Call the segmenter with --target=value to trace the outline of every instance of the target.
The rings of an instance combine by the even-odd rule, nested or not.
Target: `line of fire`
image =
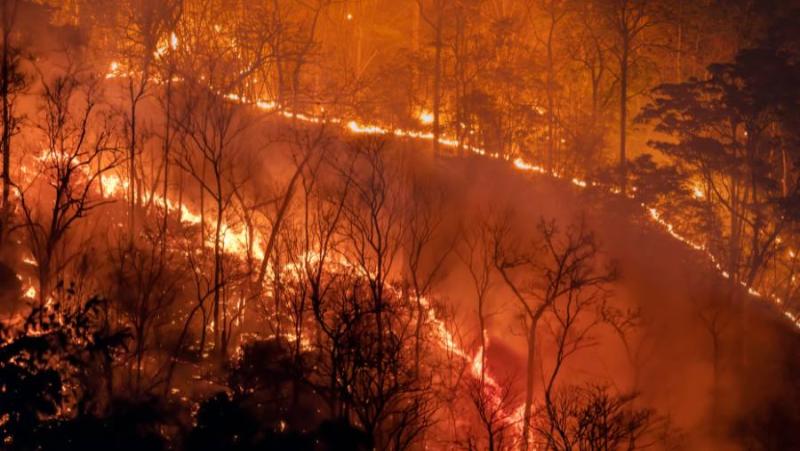
[[[0,449],[12,451],[268,451],[465,450],[469,451],[800,450],[800,23],[800,1],[783,0],[0,0]]]

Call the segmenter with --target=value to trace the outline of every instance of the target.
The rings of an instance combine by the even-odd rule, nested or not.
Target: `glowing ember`
[[[692,188],[692,195],[697,199],[704,199],[705,197],[705,192],[702,186],[698,184],[694,184]]]
[[[421,124],[425,125],[429,125],[433,124],[434,120],[434,114],[431,112],[427,110],[421,110],[418,114],[417,116]]]

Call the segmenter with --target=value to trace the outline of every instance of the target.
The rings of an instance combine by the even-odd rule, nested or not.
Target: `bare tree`
[[[699,278],[693,273],[690,277],[691,285],[700,293],[691,296],[690,301],[697,319],[709,342],[710,357],[712,368],[710,419],[713,432],[718,433],[719,427],[723,424],[721,417],[723,400],[723,379],[725,367],[725,343],[726,335],[734,322],[735,318],[730,310],[730,294],[720,296],[716,291],[723,292],[731,287],[726,283],[717,283]]]
[[[593,127],[598,126],[601,119],[600,115],[603,109],[611,99],[611,92],[603,93],[604,81],[608,78],[610,45],[606,42],[607,31],[603,27],[602,21],[594,14],[591,3],[587,3],[578,10],[575,15],[580,22],[579,27],[573,40],[572,58],[580,64],[588,76],[591,88],[591,121]]]
[[[481,383],[485,383],[487,358],[488,308],[489,294],[492,282],[492,273],[494,269],[493,252],[493,243],[491,227],[487,222],[471,222],[461,234],[462,244],[457,251],[459,257],[466,267],[470,277],[476,296],[480,353],[481,357],[480,378]]]
[[[432,124],[433,128],[433,154],[439,156],[440,150],[441,128],[442,94],[442,82],[444,62],[444,52],[445,42],[444,38],[446,22],[449,11],[452,5],[450,0],[416,0],[419,7],[419,16],[426,23],[433,33],[432,45],[434,49],[433,80],[433,120]]]
[[[407,208],[408,216],[403,220],[407,224],[403,241],[407,276],[409,280],[417,310],[417,316],[415,330],[415,358],[417,369],[419,370],[423,337],[422,335],[427,317],[427,306],[425,297],[430,295],[434,284],[443,276],[445,263],[455,245],[457,236],[447,239],[442,236],[446,233],[444,221],[445,219],[443,210],[446,204],[446,192],[444,187],[430,181],[429,174],[410,174],[412,205]],[[420,170],[412,167],[411,172]]]
[[[655,2],[648,0],[603,0],[602,6],[609,27],[615,36],[614,43],[611,48],[617,64],[616,76],[619,86],[619,182],[620,190],[625,194],[627,187],[627,144],[628,104],[630,97],[630,84],[633,70],[636,63],[641,60],[643,51],[653,43],[648,41],[643,34],[658,23],[655,16]]]
[[[560,26],[565,20],[569,11],[567,3],[557,0],[540,0],[537,5],[547,19],[542,37],[537,33],[539,26],[532,26],[534,36],[545,49],[545,91],[547,103],[546,111],[547,121],[547,146],[546,167],[548,171],[555,171],[555,155],[557,144],[558,111],[557,98],[560,87],[558,82],[560,69],[563,64],[559,58],[556,45],[560,39]],[[538,14],[531,13],[530,17],[538,17]]]
[[[546,439],[546,449],[562,451],[571,450],[589,450],[593,451],[608,450],[626,450],[631,451],[651,448],[656,443],[662,443],[667,431],[663,419],[656,416],[653,410],[636,406],[637,394],[614,394],[607,386],[599,385],[565,387],[554,396],[551,419],[548,426],[539,431]]]
[[[183,0],[126,0],[116,11],[118,24],[114,29],[123,32],[119,42],[119,55],[127,73],[124,79],[128,105],[124,115],[126,132],[128,143],[128,199],[130,203],[129,224],[131,239],[136,235],[135,224],[136,209],[142,198],[141,184],[143,180],[137,171],[137,159],[142,152],[145,136],[142,131],[139,115],[140,104],[150,92],[153,77],[157,71],[155,58],[169,48],[170,34],[176,26]]]
[[[230,332],[224,325],[228,313],[226,309],[225,270],[226,234],[231,232],[225,219],[235,200],[236,187],[243,182],[237,169],[237,159],[242,150],[241,136],[251,123],[242,106],[221,97],[203,84],[195,81],[183,97],[180,117],[175,120],[187,147],[176,160],[177,165],[197,183],[202,196],[208,195],[213,202],[213,216],[210,244],[213,251],[212,277],[213,297],[213,308],[212,324],[214,335],[214,348],[218,357],[224,357],[226,344],[230,337]],[[204,230],[207,224],[202,210],[200,227]],[[201,235],[200,246],[206,246],[204,231]]]
[[[344,204],[344,221],[341,233],[346,244],[343,248],[345,259],[365,277],[368,283],[374,305],[376,326],[380,332],[376,337],[380,355],[384,340],[382,334],[388,332],[383,322],[384,301],[386,297],[393,268],[398,258],[405,227],[402,214],[404,205],[399,197],[397,172],[393,172],[392,164],[398,163],[391,160],[390,150],[385,141],[379,138],[368,137],[356,139],[352,145],[352,150],[358,157],[351,173],[342,175],[352,180],[352,194]]]
[[[455,133],[459,155],[464,155],[467,142],[475,132],[475,125],[471,113],[474,93],[480,89],[480,77],[485,75],[486,67],[489,63],[493,43],[482,37],[484,23],[481,14],[481,8],[485,2],[468,3],[464,2],[456,2],[453,10],[454,29],[453,36],[446,41],[452,54],[453,74],[453,79],[450,83],[454,92],[453,107],[454,111]]]
[[[551,425],[547,435],[550,438],[554,432],[557,414],[553,400],[560,374],[567,360],[579,351],[594,346],[596,342],[593,333],[594,329],[611,316],[606,310],[613,310],[607,306],[608,289],[605,285],[613,280],[615,276],[613,268],[609,268],[607,274],[598,273],[599,277],[595,282],[581,286],[581,282],[573,289],[568,290],[562,297],[551,304],[545,323],[548,332],[555,345],[552,367],[548,375],[543,368],[544,390],[544,408],[548,421]],[[548,440],[547,447],[552,447],[553,443]],[[546,235],[546,240],[552,240],[551,235]]]
[[[40,171],[27,187],[19,187],[20,201],[24,219],[23,227],[27,232],[31,252],[38,265],[39,299],[43,306],[50,293],[53,274],[60,274],[75,256],[74,249],[69,249],[66,242],[71,228],[92,210],[111,201],[102,199],[97,191],[103,175],[118,165],[115,142],[111,132],[110,120],[98,103],[100,98],[99,85],[97,80],[87,76],[71,66],[65,72],[50,79],[43,78],[40,115],[36,124],[41,132],[43,153],[37,157]],[[30,198],[35,194],[38,202],[33,203]]]
[[[164,366],[157,362],[158,340],[162,338],[162,330],[171,323],[176,311],[182,284],[181,270],[185,269],[171,253],[164,253],[159,243],[163,238],[159,233],[143,233],[143,240],[138,240],[134,246],[126,242],[121,243],[111,257],[113,267],[110,276],[115,303],[121,315],[130,326],[133,342],[133,348],[129,354],[133,361],[129,368],[128,383],[134,396],[148,393],[163,381]]]
[[[2,153],[2,202],[0,206],[0,245],[2,245],[11,221],[11,212],[10,197],[12,188],[11,167],[12,138],[17,132],[21,117],[15,110],[17,96],[26,89],[27,81],[21,69],[22,55],[21,49],[14,42],[19,30],[15,30],[16,17],[19,6],[19,1],[15,0],[4,1],[0,9],[0,32],[2,36],[2,46],[0,57],[0,102],[2,102],[2,136],[0,136],[0,153]]]
[[[321,390],[326,393],[334,416],[349,418],[366,431],[378,449],[408,449],[430,425],[434,409],[430,372],[426,368],[417,372],[415,360],[417,305],[407,302],[398,286],[392,282],[395,263],[399,257],[405,230],[401,199],[397,185],[395,161],[382,140],[367,138],[355,140],[346,150],[344,161],[333,166],[338,182],[328,198],[308,198],[311,209],[307,231],[310,248],[299,262],[308,284],[308,294],[318,333],[315,339],[324,357],[318,366]],[[325,177],[304,180],[311,184],[320,183]]]
[[[609,282],[613,275],[598,265],[598,250],[593,234],[588,230],[584,219],[570,226],[563,232],[559,231],[554,221],[541,220],[537,228],[541,242],[533,248],[520,249],[520,243],[514,239],[511,218],[507,213],[493,225],[494,263],[506,285],[510,289],[522,310],[527,340],[527,369],[526,392],[523,431],[523,447],[527,448],[530,444],[530,431],[533,414],[534,389],[537,355],[538,329],[540,322],[563,297],[573,301],[585,290],[591,291]]]
[[[486,383],[485,379],[470,378],[466,381],[468,394],[478,416],[479,422],[485,434],[485,441],[470,437],[467,446],[470,450],[482,450],[497,451],[512,449],[514,440],[509,431],[514,423],[513,415],[517,400],[509,381],[500,381],[496,387]]]

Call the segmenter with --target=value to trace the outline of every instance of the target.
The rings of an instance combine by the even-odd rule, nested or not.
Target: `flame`
[[[701,185],[697,183],[694,183],[692,187],[692,194],[695,199],[701,200],[705,198],[705,191]]]
[[[433,124],[434,120],[434,114],[431,112],[427,110],[423,109],[418,113],[417,117],[421,124],[425,125],[429,125]]]
[[[571,182],[575,185],[580,187],[583,188],[587,187],[587,185],[588,185],[586,181],[578,178],[572,178]]]
[[[428,318],[440,347],[450,353],[470,363],[470,370],[473,377],[479,377],[483,373],[486,392],[495,408],[502,408],[500,395],[502,388],[489,371],[483,372],[483,350],[479,350],[475,355],[471,355],[460,346],[443,321],[439,318],[427,299],[423,298],[419,300],[426,310]],[[317,117],[297,112],[281,111],[281,116],[309,123],[325,123],[344,124],[344,129],[354,134],[381,136],[390,135],[427,141],[433,141],[434,137],[432,133],[419,131],[387,128],[381,125],[337,118]],[[722,267],[717,258],[701,244],[695,242],[677,232],[674,226],[663,218],[659,211],[642,203],[642,207],[653,222],[659,225],[673,238],[695,250],[704,253],[723,278],[731,277]],[[246,234],[241,230],[226,224],[223,229],[225,251],[241,255],[248,247]],[[562,179],[563,175],[517,156],[512,162],[513,167],[520,171],[548,175],[555,178]],[[233,93],[220,93],[225,98],[233,102],[253,104],[257,108],[264,111],[277,111],[278,105],[275,101],[267,99],[252,100]],[[473,153],[499,160],[502,155],[488,152],[484,149],[464,144],[453,138],[442,135],[438,142],[444,146],[453,148],[462,144],[462,148]],[[522,432],[524,405],[502,416],[519,432]],[[180,213],[181,219],[196,224],[201,222],[200,217],[181,205]],[[104,185],[112,195],[116,194],[120,185],[125,186],[125,181],[109,178]],[[603,186],[598,183],[572,177],[570,183],[579,188]],[[782,310],[785,316],[795,327],[800,328],[800,317],[787,310]],[[424,126],[434,119],[428,111],[421,110],[417,118]],[[105,78],[113,78],[120,75],[119,64],[112,61],[110,71]],[[608,186],[604,188],[611,194],[621,195],[623,194],[616,186]],[[764,297],[755,289],[742,284],[753,297]],[[166,204],[170,210],[176,207],[168,200],[157,197],[159,203]],[[770,297],[774,304],[779,306],[783,303],[780,298]],[[625,196],[636,199],[635,187]],[[253,242],[253,248],[260,250],[261,246]],[[263,250],[257,256],[263,259]],[[693,193],[697,196],[699,190],[695,189]],[[794,252],[790,250],[790,255],[794,258]],[[313,258],[312,254],[303,258]]]
[[[111,79],[116,78],[120,76],[120,63],[116,61],[112,61],[109,66],[108,72],[106,74],[105,78],[107,79]]]
[[[435,309],[431,308],[429,300],[422,296],[419,301],[426,311],[428,322],[434,326],[433,330],[439,344],[445,351],[463,359],[470,363],[471,376],[479,380],[483,377],[483,384],[482,388],[490,403],[492,409],[501,411],[501,416],[507,424],[512,425],[521,435],[523,425],[524,413],[524,406],[520,406],[512,412],[506,411],[503,405],[502,395],[503,389],[502,385],[498,382],[487,368],[483,372],[483,355],[484,349],[480,349],[472,356],[464,349],[458,343],[443,321],[437,315]],[[485,342],[488,346],[488,336]]]

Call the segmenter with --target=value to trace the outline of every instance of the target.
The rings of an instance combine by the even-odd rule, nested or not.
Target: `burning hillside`
[[[800,323],[797,299],[797,123],[800,104],[796,27],[782,19],[794,5],[763,11],[745,1],[726,6],[660,1],[507,2],[428,0],[404,1],[7,0],[2,3],[2,203],[0,210],[0,436],[12,450],[87,449],[331,449],[788,449],[796,446],[796,336]],[[742,29],[741,17],[759,17]]]

